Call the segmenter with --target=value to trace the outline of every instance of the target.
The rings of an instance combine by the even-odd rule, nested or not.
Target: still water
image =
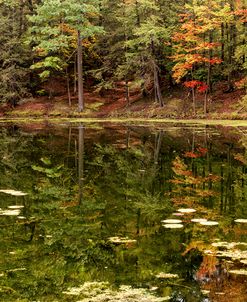
[[[14,125],[0,126],[0,301],[89,302],[140,302],[176,301],[181,302],[247,302],[247,128],[191,125],[179,125],[145,126],[107,124],[93,125],[74,124],[68,125]]]

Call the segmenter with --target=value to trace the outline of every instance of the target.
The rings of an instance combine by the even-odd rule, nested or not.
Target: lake
[[[9,124],[0,125],[0,301],[41,302],[61,301],[78,302],[116,302],[159,302],[163,301],[180,302],[216,302],[220,301],[247,302],[247,126],[229,127],[217,125],[183,124],[167,124],[146,125],[99,123],[101,124],[63,123]]]

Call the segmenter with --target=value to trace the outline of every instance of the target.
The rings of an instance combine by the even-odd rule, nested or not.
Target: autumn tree
[[[175,64],[173,68],[173,77],[178,82],[183,82],[186,87],[191,88],[193,104],[193,113],[196,114],[196,104],[195,95],[196,89],[200,92],[205,92],[205,97],[204,112],[207,113],[207,94],[212,91],[212,66],[221,63],[222,60],[218,57],[218,49],[221,45],[218,41],[218,30],[220,27],[220,21],[219,12],[221,12],[221,8],[218,1],[211,1],[204,5],[195,1],[190,5],[184,5],[188,12],[181,15],[181,25],[179,31],[173,35],[174,47],[175,53],[173,57]]]

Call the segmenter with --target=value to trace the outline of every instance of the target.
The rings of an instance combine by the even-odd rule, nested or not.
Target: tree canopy
[[[67,82],[69,103],[73,83],[74,93],[79,95],[79,111],[83,111],[83,82],[86,87],[98,91],[114,87],[115,83],[121,81],[125,83],[125,99],[129,105],[129,88],[138,88],[144,96],[152,97],[161,107],[165,105],[164,95],[179,84],[182,89],[187,89],[193,101],[194,114],[195,112],[197,93],[205,95],[204,108],[206,114],[208,97],[216,89],[217,83],[225,81],[227,85],[226,92],[234,90],[239,82],[246,88],[246,34],[247,12],[245,0],[218,0],[202,1],[194,0],[173,2],[166,0],[157,1],[151,0],[83,0],[77,1],[59,0],[25,1],[9,0],[0,2],[0,11],[1,19],[0,90],[1,102],[16,104],[20,99],[32,94],[36,96],[42,83],[54,77],[64,78]]]

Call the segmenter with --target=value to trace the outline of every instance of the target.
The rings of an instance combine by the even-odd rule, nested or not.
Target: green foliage
[[[0,4],[0,102],[6,102],[15,105],[22,98],[28,95],[27,87],[29,83],[29,72],[28,68],[29,60],[28,56],[30,55],[28,48],[24,46],[22,34],[20,31],[18,8],[15,1],[5,1]]]
[[[28,40],[30,44],[34,45],[33,49],[39,58],[40,59],[31,66],[31,69],[41,69],[40,78],[45,79],[51,75],[51,72],[64,70],[67,66],[72,54],[77,47],[76,38],[78,30],[83,38],[84,39],[93,36],[98,33],[102,33],[102,28],[93,23],[96,18],[97,21],[98,9],[98,0],[78,1],[44,0],[41,4],[37,6],[36,14],[29,17],[29,20],[32,25],[29,29]]]

